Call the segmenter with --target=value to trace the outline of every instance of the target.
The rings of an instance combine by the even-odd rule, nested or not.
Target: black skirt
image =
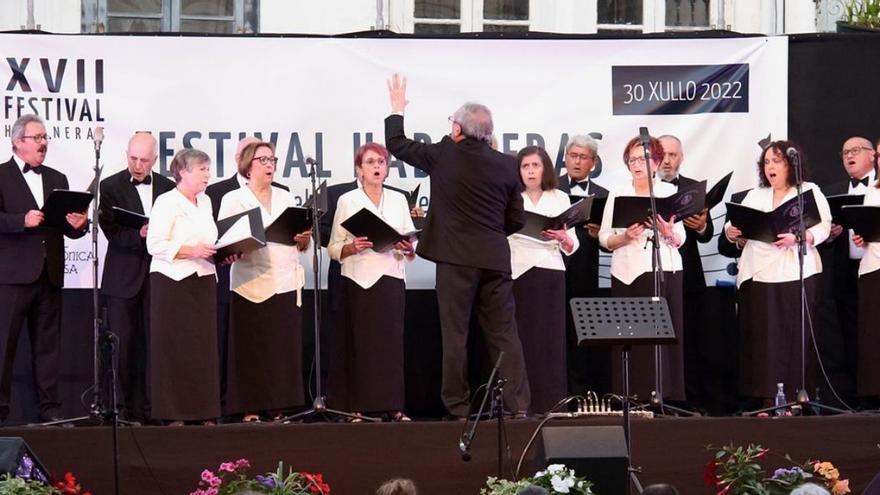
[[[516,305],[516,321],[523,352],[531,394],[531,410],[536,413],[545,413],[567,395],[565,271],[539,268],[531,268],[513,281],[513,289]]]
[[[403,410],[405,397],[404,382],[404,344],[405,284],[403,280],[384,275],[370,289],[364,289],[348,278],[343,277],[341,285],[342,303],[331,363],[329,391],[329,407],[355,412],[379,412]]]
[[[152,272],[150,276],[150,384],[153,418],[168,420],[206,420],[220,417],[219,371],[216,316],[216,279],[213,274],[201,277],[194,274],[180,281],[176,281],[158,272]]]
[[[755,282],[750,280],[741,284],[740,347],[740,391],[743,396],[762,398],[771,398],[776,395],[777,383],[783,383],[786,394],[791,398],[801,386],[802,358],[800,315],[800,281],[776,283]],[[807,305],[812,321],[819,275],[815,275],[805,279]],[[814,355],[809,336],[809,319],[806,328],[806,354],[809,360]]]
[[[858,280],[858,379],[858,396],[876,397],[880,395],[880,323],[880,305],[877,300],[880,289],[880,269],[860,276]]]
[[[683,303],[682,295],[683,271],[674,272],[664,271],[664,281],[660,287],[660,296],[666,298],[677,342],[670,345],[634,345],[630,354],[630,393],[638,395],[639,400],[644,401],[650,399],[652,391],[657,391],[655,379],[655,350],[659,349],[662,365],[662,394],[664,399],[680,401],[685,401],[684,364]],[[613,297],[650,297],[654,294],[653,272],[646,272],[636,278],[632,283],[627,285],[612,276],[611,293]],[[612,353],[612,373],[614,389],[619,393],[623,393],[623,384],[621,362],[621,346],[614,346]]]
[[[226,414],[263,412],[274,413],[281,412],[304,403],[304,395],[302,373],[302,311],[296,304],[296,291],[277,294],[260,303],[254,303],[232,291],[230,306],[230,321],[228,345],[227,385]]]

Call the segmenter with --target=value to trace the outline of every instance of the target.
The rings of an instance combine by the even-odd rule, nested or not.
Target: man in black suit
[[[856,246],[852,240],[853,232],[833,222],[830,236],[819,248],[823,263],[822,290],[826,297],[820,300],[819,320],[823,322],[818,338],[820,349],[834,384],[839,390],[846,402],[854,401],[856,391],[858,343],[858,269],[865,250]],[[876,183],[878,176],[876,168],[876,153],[870,140],[855,135],[844,142],[840,154],[847,179],[822,187],[825,196],[846,195],[864,195],[867,189]],[[836,317],[836,322],[828,320]]]
[[[578,340],[572,316],[566,304],[567,346],[567,357],[569,373],[569,390],[574,395],[584,395],[589,389],[600,394],[611,390],[611,361],[610,348],[602,346],[579,347]],[[591,215],[591,221],[575,230],[581,246],[570,256],[565,256],[566,270],[565,274],[567,299],[599,296],[599,251],[598,234],[600,218],[596,215]],[[598,198],[607,197],[608,191],[591,180],[591,175],[599,160],[597,141],[588,135],[575,135],[567,142],[565,150],[565,159],[566,174],[559,179],[559,189],[569,194],[573,204],[582,196],[592,195]]]
[[[684,332],[686,389],[686,395],[691,401],[700,402],[705,394],[703,388],[703,372],[706,367],[701,352],[701,333],[703,326],[706,286],[705,278],[698,243],[709,243],[714,235],[714,225],[708,218],[708,208],[683,220],[687,236],[679,249],[682,258],[683,270]],[[679,139],[671,135],[663,135],[658,138],[664,150],[664,156],[657,173],[661,180],[672,184],[679,188],[699,182],[680,174],[680,167],[684,158],[683,148]]]
[[[0,341],[0,355],[4,361],[0,380],[0,421],[4,421],[8,415],[14,359],[22,326],[26,324],[31,347],[35,382],[38,394],[40,420],[47,421],[59,419],[61,405],[57,386],[59,367],[61,312],[61,290],[64,280],[64,237],[77,238],[84,236],[88,218],[85,213],[68,213],[62,229],[42,226],[46,219],[40,210],[53,189],[69,189],[67,176],[43,164],[48,147],[49,138],[42,120],[34,115],[24,115],[13,124],[11,132],[13,157],[0,166],[0,254]]]
[[[118,336],[117,367],[123,405],[123,416],[128,420],[146,422],[149,417],[149,402],[147,394],[146,365],[148,361],[149,297],[150,292],[148,275],[151,258],[146,249],[147,223],[139,229],[117,223],[112,208],[116,207],[149,217],[151,207],[157,197],[175,187],[174,182],[152,170],[157,158],[157,142],[151,134],[140,132],[130,138],[126,152],[127,168],[103,180],[100,186],[99,224],[108,242],[102,278],[102,293],[106,300],[109,329]]]
[[[231,265],[223,263],[216,266],[218,280],[217,291],[217,307],[218,345],[220,369],[221,405],[225,404],[227,377],[227,368],[230,291],[230,273]],[[238,142],[234,158],[235,172],[228,178],[209,185],[205,192],[212,201],[212,212],[216,223],[222,199],[227,193],[247,185],[248,178],[239,173],[239,163],[242,151],[249,144],[261,141],[255,137],[245,137]],[[273,181],[271,185],[289,191],[288,187]]]
[[[472,309],[476,311],[493,363],[503,351],[499,374],[505,380],[504,400],[507,410],[524,417],[530,407],[530,395],[521,346],[514,317],[515,309],[512,288],[510,252],[507,236],[519,230],[525,224],[518,168],[513,157],[494,151],[489,144],[493,129],[491,112],[484,106],[467,102],[454,114],[451,134],[435,144],[418,143],[405,137],[403,112],[406,105],[406,81],[395,74],[388,83],[392,113],[385,121],[386,146],[393,155],[428,173],[431,179],[431,204],[417,250],[419,255],[436,263],[436,287],[442,332],[443,364],[442,399],[450,415],[461,419],[469,413],[470,401],[467,373],[467,339]]]

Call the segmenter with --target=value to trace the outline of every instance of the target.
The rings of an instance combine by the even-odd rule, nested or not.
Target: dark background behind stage
[[[876,54],[880,52],[880,37],[860,34],[811,34],[791,37],[789,60],[789,136],[803,145],[814,182],[824,185],[846,179],[838,154],[844,140],[854,134],[873,140],[880,136],[880,97],[876,94],[880,84],[880,67],[876,62]],[[443,412],[439,397],[441,356],[439,325],[436,302],[433,291],[407,291],[406,368],[408,412],[417,417],[441,416]],[[736,408],[736,354],[737,340],[733,289],[720,287],[709,290],[707,314],[712,316],[705,326],[707,337],[701,352],[712,365],[705,375],[711,392],[702,399],[706,408],[716,414],[733,412]],[[87,390],[92,382],[92,332],[91,291],[82,289],[65,290],[62,339],[63,358],[60,384],[66,417],[84,415],[93,396]],[[9,423],[27,422],[36,418],[29,355],[29,344],[25,334],[20,343],[13,386],[13,408]],[[837,372],[843,363],[856,357],[844,355],[835,318],[824,318],[816,322],[816,330],[826,367],[838,387],[847,392],[853,385]],[[311,298],[309,292],[304,299],[303,345],[306,365],[311,362],[312,337]],[[829,314],[834,311],[833,304],[826,300],[822,310]],[[718,149],[723,151],[724,143],[719,143]]]

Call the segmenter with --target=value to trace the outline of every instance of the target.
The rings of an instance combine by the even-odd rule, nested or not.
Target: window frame
[[[82,0],[82,20],[81,33],[105,33],[109,24],[109,20],[114,17],[123,18],[159,19],[161,23],[161,32],[179,32],[182,21],[232,21],[234,34],[251,33],[258,33],[259,21],[259,0],[233,0],[233,16],[187,15],[182,14],[182,0],[161,0],[162,10],[161,14],[134,14],[128,15],[111,14],[108,10],[108,0]]]

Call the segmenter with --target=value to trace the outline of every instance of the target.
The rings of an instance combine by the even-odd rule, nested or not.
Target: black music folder
[[[267,242],[273,242],[291,246],[295,244],[294,238],[296,235],[309,230],[312,226],[312,210],[309,208],[295,207],[289,207],[265,229],[265,238]]]
[[[265,246],[266,241],[260,208],[258,207],[222,219],[217,222],[219,238],[214,247],[218,250],[214,256],[215,261],[220,261],[231,255],[238,254],[243,255]]]
[[[59,229],[66,229],[69,225],[66,219],[67,213],[86,213],[94,196],[91,192],[56,189],[54,189],[45,200],[41,210],[44,214],[44,219],[43,226]]]
[[[317,189],[317,208],[319,213],[319,217],[328,211],[327,186],[326,180],[321,182]],[[306,209],[311,209],[314,199],[314,195],[308,198],[304,203],[302,207]]]
[[[842,206],[842,218],[845,222],[841,225],[845,225],[863,238],[867,242],[880,242],[880,206],[852,205]]]
[[[558,215],[551,217],[546,216],[535,212],[525,211],[525,226],[516,233],[524,235],[543,241],[545,240],[540,233],[544,230],[557,230],[566,226],[570,228],[583,224],[590,218],[590,212],[593,201],[593,196],[587,196],[582,198],[565,211]]]
[[[402,240],[407,239],[411,241],[417,238],[421,231],[417,229],[413,231],[405,233],[400,233],[392,226],[366,208],[361,208],[359,211],[341,223],[342,228],[343,227],[356,237],[365,237],[374,244],[372,249],[377,252],[383,251],[390,246]]]
[[[706,194],[706,205],[710,210],[720,203],[723,199],[732,176],[733,172],[730,172],[713,186]]]
[[[115,206],[111,209],[114,222],[121,226],[130,228],[139,229],[149,223],[149,218],[142,214]]]
[[[772,211],[767,212],[730,202],[726,203],[728,218],[731,224],[741,230],[743,238],[771,243],[777,241],[779,234],[797,232],[799,223],[798,198],[794,197],[780,205]],[[821,222],[821,220],[812,189],[803,193],[805,228],[809,228]]]
[[[681,221],[688,217],[698,213],[705,208],[706,200],[706,181],[704,180],[679,189],[675,194],[665,197],[655,199],[659,216],[667,220],[675,214],[676,221]],[[615,200],[612,228],[626,228],[635,223],[646,222],[651,213],[651,205],[650,198],[646,196],[618,196]]]
[[[862,205],[864,200],[864,194],[840,194],[826,197],[830,207],[833,223],[844,226],[844,218],[842,214],[842,209],[844,206],[857,205]]]
[[[420,187],[421,184],[418,184],[413,191],[410,192],[407,196],[407,200],[410,211],[417,206],[417,203]]]

